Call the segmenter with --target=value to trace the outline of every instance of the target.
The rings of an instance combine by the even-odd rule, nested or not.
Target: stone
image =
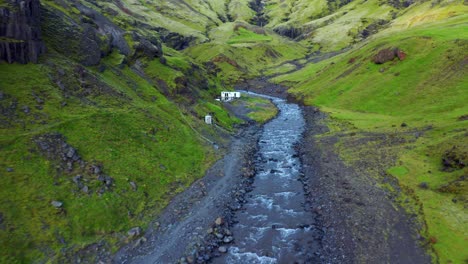
[[[403,122],[400,126],[403,127],[407,127],[408,125],[407,124]]]
[[[372,59],[372,61],[376,64],[382,64],[386,62],[391,61],[395,58],[397,58],[401,61],[405,59],[407,55],[402,51],[398,48],[392,48],[394,49],[388,48],[387,48],[380,50]]]
[[[142,238],[137,239],[134,244],[133,247],[134,248],[138,247],[144,244],[147,240],[145,237],[140,237]]]
[[[53,206],[58,209],[58,208],[62,208],[63,204],[63,202],[54,200],[54,201],[51,202],[52,206]]]
[[[89,187],[85,185],[81,190],[83,192],[87,194],[89,191]]]
[[[131,181],[129,183],[132,188],[133,191],[137,191],[137,186],[135,182]]]
[[[226,253],[227,252],[227,248],[223,246],[222,246],[218,248],[218,251],[222,253]]]
[[[223,241],[225,243],[229,243],[233,241],[235,239],[231,236],[228,236],[224,238]]]
[[[108,187],[112,186],[112,185],[114,181],[112,177],[108,176],[104,176],[104,184]]]
[[[427,182],[421,182],[418,186],[422,189],[428,189],[429,187]]]
[[[72,157],[75,155],[76,151],[73,147],[69,147],[66,153],[66,157],[70,158],[74,158]]]
[[[23,106],[23,108],[22,108],[24,113],[27,114],[31,113],[30,112],[30,110],[29,106]]]
[[[151,41],[144,39],[140,39],[139,43],[136,45],[135,50],[135,54],[141,54],[150,59],[152,59],[156,57],[161,57],[162,55],[162,50],[160,45],[154,45]]]
[[[224,235],[220,233],[216,233],[215,236],[219,239],[223,239],[224,237]]]
[[[127,233],[129,237],[130,238],[134,238],[140,236],[142,232],[142,229],[139,227],[134,227],[130,229]]]
[[[8,172],[12,172],[15,170],[13,168],[9,167],[7,167],[6,170]]]
[[[193,256],[187,256],[187,257],[186,259],[187,263],[191,263],[189,264],[194,263],[195,260],[194,260]]]
[[[213,228],[209,228],[207,231],[208,234],[212,234],[213,232]]]
[[[91,168],[91,172],[96,175],[100,174],[102,171],[99,165],[92,165]]]
[[[218,226],[222,225],[224,222],[223,218],[222,217],[218,217],[215,221],[215,224]]]
[[[83,178],[82,175],[77,175],[73,177],[73,182],[78,184],[79,183],[81,182]]]

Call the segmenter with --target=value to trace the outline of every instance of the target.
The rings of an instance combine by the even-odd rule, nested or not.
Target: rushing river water
[[[289,103],[282,99],[270,97],[280,111],[278,116],[265,125],[259,143],[259,151],[256,165],[257,173],[255,178],[253,191],[248,194],[244,208],[236,214],[237,222],[232,229],[236,241],[229,249],[228,253],[213,262],[218,263],[302,263],[312,261],[317,244],[315,240],[312,227],[313,219],[312,213],[306,210],[304,205],[305,201],[303,186],[300,180],[300,174],[301,164],[294,147],[299,141],[306,125],[299,105]]]

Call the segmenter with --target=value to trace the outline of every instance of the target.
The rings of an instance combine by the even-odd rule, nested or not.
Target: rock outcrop
[[[397,58],[401,61],[405,60],[406,56],[407,56],[405,52],[404,52],[398,48],[392,48],[394,49],[386,48],[381,50],[372,58],[372,61],[376,64],[382,64]]]
[[[39,55],[45,52],[45,46],[41,38],[40,17],[40,4],[39,0],[7,0],[6,3],[0,6],[0,60],[6,61],[10,63],[16,62],[24,64],[30,62],[37,63]]]

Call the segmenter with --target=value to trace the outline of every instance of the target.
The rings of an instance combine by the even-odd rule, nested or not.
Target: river
[[[312,213],[306,209],[303,185],[300,180],[301,164],[295,149],[295,144],[299,143],[302,134],[305,128],[305,123],[301,109],[297,104],[289,103],[285,100],[273,97],[269,97],[279,110],[279,114],[264,126],[259,142],[259,150],[256,160],[256,174],[253,189],[248,195],[243,210],[238,211],[236,215],[236,223],[232,229],[234,241],[227,254],[220,258],[215,259],[213,263],[300,263],[314,261],[314,253],[319,247],[313,228],[314,221]]]

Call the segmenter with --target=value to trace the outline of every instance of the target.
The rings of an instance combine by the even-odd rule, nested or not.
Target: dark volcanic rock
[[[146,57],[150,59],[153,59],[157,57],[162,59],[163,55],[161,43],[154,37],[147,38],[134,34],[133,38],[135,42],[139,42],[133,47],[135,48],[135,52],[133,56],[135,60],[136,59],[142,57]]]
[[[275,28],[274,29],[274,30],[277,34],[288,37],[288,38],[295,39],[302,35],[302,33],[303,33],[301,29],[292,27],[293,26],[280,26]]]
[[[453,146],[452,148],[448,150],[443,154],[442,161],[443,168],[441,169],[444,171],[452,171],[465,168],[466,164],[468,161],[468,152],[465,150],[456,146]]]
[[[154,28],[159,34],[162,42],[163,42],[170,47],[177,50],[182,50],[190,46],[196,39],[195,37],[191,36],[185,36],[175,32],[171,32],[164,28]]]
[[[24,64],[30,62],[37,63],[39,55],[45,52],[45,46],[41,38],[40,19],[40,4],[39,0],[6,0],[6,7],[0,7],[0,59],[11,63],[16,62]]]
[[[386,62],[391,61],[395,58],[397,58],[402,61],[406,58],[406,53],[405,53],[398,48],[392,48],[394,49],[386,48],[381,50],[373,57],[372,61],[377,64],[382,64]]]

